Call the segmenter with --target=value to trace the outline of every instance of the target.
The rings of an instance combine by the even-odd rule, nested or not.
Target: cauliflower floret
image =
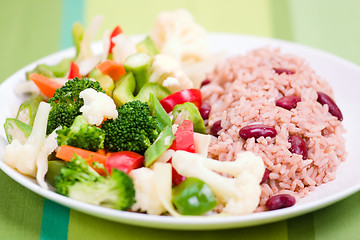
[[[239,215],[252,213],[258,205],[260,197],[261,191],[260,183],[264,173],[265,169],[262,159],[251,152],[244,152],[238,154],[235,161],[231,162],[223,162],[207,158],[201,155],[182,151],[177,151],[173,154],[172,161],[173,166],[178,173],[186,177],[196,177],[207,183],[213,191],[220,203],[224,205],[222,212],[233,215]],[[234,178],[225,177],[219,174],[217,172],[230,175]]]
[[[90,125],[99,125],[103,122],[104,118],[112,119],[116,119],[118,117],[118,113],[116,109],[116,106],[112,98],[105,94],[106,93],[98,92],[92,88],[88,88],[80,92],[79,96],[84,99],[84,105],[80,108],[80,112],[82,112],[84,116]]]
[[[112,38],[112,42],[115,44],[112,51],[113,55],[113,60],[119,63],[124,63],[125,59],[129,56],[134,54],[137,53],[136,45],[132,40],[128,38],[122,33]]]
[[[172,12],[162,12],[157,16],[154,29],[151,31],[150,36],[158,47],[161,53],[167,55],[174,57],[178,62],[189,61],[200,61],[206,58],[208,54],[208,45],[206,39],[206,32],[204,28],[195,22],[193,17],[186,9],[179,9]]]
[[[133,179],[136,195],[135,193],[135,197],[136,203],[130,208],[134,211],[141,211],[149,213],[147,214],[158,215],[168,212],[172,215],[177,217],[182,216],[178,213],[177,213],[172,204],[172,167],[170,163],[157,162],[153,164],[152,169],[144,167],[130,171],[129,176]]]
[[[187,76],[184,71],[182,71],[180,66],[178,62],[172,57],[161,54],[159,54],[154,57],[153,63],[151,69],[149,81],[151,82],[155,82],[159,83],[168,88],[171,92],[175,92],[180,90],[185,89],[193,88],[193,83]]]
[[[47,171],[47,156],[54,151],[57,146],[55,129],[46,139],[46,132],[48,116],[51,108],[49,103],[41,102],[36,115],[31,133],[24,144],[21,144],[18,139],[13,140],[10,144],[5,147],[4,160],[8,165],[16,169],[21,173],[32,177],[36,177],[41,187],[48,188],[44,181],[44,177]]]
[[[146,212],[153,215],[159,215],[166,212],[166,208],[163,205],[157,193],[154,177],[154,171],[145,167],[135,169],[130,172],[129,175],[133,180],[136,194],[135,197],[136,203],[130,208],[134,211],[139,211]]]

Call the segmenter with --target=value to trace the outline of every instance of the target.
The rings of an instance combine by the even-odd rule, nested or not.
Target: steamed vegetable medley
[[[261,190],[259,185],[264,173],[264,165],[262,159],[249,152],[240,153],[233,162],[223,162],[207,158],[207,150],[211,139],[204,124],[205,115],[198,112],[202,105],[200,85],[214,64],[214,56],[209,54],[203,28],[195,23],[191,15],[183,9],[159,14],[153,30],[139,42],[135,42],[124,34],[118,25],[111,31],[106,31],[103,38],[103,51],[98,55],[93,53],[90,44],[102,19],[97,16],[87,29],[77,22],[73,27],[73,35],[76,54],[73,58],[65,59],[54,65],[41,64],[26,74],[27,81],[20,84],[16,90],[30,96],[20,107],[15,118],[7,118],[4,126],[9,143],[5,150],[4,161],[22,174],[36,178],[41,187],[55,189],[57,193],[88,203],[121,210],[128,210],[158,215],[169,214],[174,216],[214,214],[218,213],[236,215],[252,213],[258,205]]]

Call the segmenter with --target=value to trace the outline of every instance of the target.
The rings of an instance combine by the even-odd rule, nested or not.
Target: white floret
[[[135,197],[136,203],[130,208],[134,211],[148,212],[146,213],[154,215],[159,215],[166,212],[166,208],[163,205],[157,193],[154,177],[154,171],[145,167],[135,169],[130,172],[129,175],[133,180],[136,194]]]
[[[255,210],[259,203],[261,191],[260,182],[263,176],[265,169],[262,159],[251,152],[247,152],[239,153],[235,161],[231,162],[223,162],[207,158],[199,154],[196,154],[183,151],[177,151],[173,154],[172,161],[173,166],[178,173],[186,177],[195,177],[200,179],[207,183],[210,187],[219,201],[224,206],[222,213],[233,215],[239,215],[252,213]],[[233,176],[230,178],[219,174],[219,173]]]
[[[161,53],[167,55],[174,57],[178,62],[189,61],[197,61],[205,59],[208,55],[209,49],[206,38],[206,32],[204,28],[197,23],[195,21],[192,15],[186,9],[180,9],[170,12],[164,11],[158,15],[155,22],[155,26],[151,32],[150,36],[159,48]]]
[[[80,98],[84,99],[84,105],[80,109],[80,110],[90,125],[99,125],[103,122],[104,118],[112,119],[116,119],[118,117],[118,113],[116,109],[116,106],[112,98],[105,94],[106,93],[98,92],[92,88],[88,88],[79,93]]]
[[[153,63],[151,68],[151,72],[149,80],[151,82],[155,82],[159,83],[168,88],[171,92],[175,92],[180,90],[185,89],[193,88],[193,83],[188,77],[182,69],[181,71],[181,67],[177,61],[173,57],[164,55],[163,54],[159,54],[154,57]]]
[[[17,170],[21,173],[32,177],[36,177],[41,187],[48,188],[44,181],[44,177],[47,171],[47,157],[54,151],[57,146],[55,129],[47,138],[46,135],[46,130],[49,112],[51,108],[49,103],[41,102],[38,109],[31,133],[23,145],[18,139],[13,140],[10,144],[5,147],[4,158],[5,163]]]
[[[112,50],[113,58],[113,60],[117,62],[122,64],[128,56],[132,55],[136,53],[137,53],[136,45],[132,40],[128,38],[122,33],[112,38],[112,42],[115,44]]]

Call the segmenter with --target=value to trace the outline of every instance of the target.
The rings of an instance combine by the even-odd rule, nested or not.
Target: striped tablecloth
[[[160,11],[187,8],[195,17],[209,32],[225,32],[242,33],[284,39],[312,46],[338,55],[360,65],[360,0],[255,0],[251,1],[241,0],[175,0],[171,1],[161,0],[130,0],[126,1],[106,0],[97,1],[65,0],[34,0],[28,1],[18,0],[8,1],[2,0],[0,10],[0,79],[4,80],[17,70],[37,59],[72,45],[71,30],[73,21],[79,21],[86,25],[95,15],[102,14],[107,18],[101,30],[110,29],[117,24],[121,25],[127,34],[147,33],[151,28],[155,17]],[[327,208],[295,218],[270,224],[253,227],[216,231],[175,231],[144,228],[121,224],[93,217],[67,208],[45,199],[26,189],[0,171],[0,239],[99,239],[170,239],[174,240],[193,239],[248,239],[305,240],[360,239],[360,192]]]

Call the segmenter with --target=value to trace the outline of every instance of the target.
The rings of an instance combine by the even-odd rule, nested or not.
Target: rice
[[[281,54],[280,49],[260,48],[243,55],[232,57],[217,66],[215,70],[207,77],[211,82],[201,88],[204,100],[212,106],[208,121],[208,130],[216,121],[221,120],[221,129],[217,138],[213,137],[209,149],[209,157],[223,161],[233,161],[237,153],[243,151],[251,151],[262,157],[266,168],[270,171],[269,180],[261,185],[262,191],[259,207],[256,211],[266,210],[265,203],[272,196],[283,193],[293,195],[297,200],[305,196],[317,186],[335,179],[336,175],[336,169],[346,157],[345,143],[342,135],[345,131],[340,121],[329,113],[328,105],[321,105],[317,100],[317,92],[321,91],[334,99],[333,91],[327,82],[319,76],[315,72],[302,58],[289,54]],[[266,137],[242,139],[239,135],[239,131],[242,127],[255,123],[260,123],[276,128],[277,134],[274,138]],[[289,149],[291,145],[288,140],[291,135],[301,136],[305,140],[308,150],[308,157],[304,160],[301,155],[291,153]],[[275,100],[288,95],[295,95],[301,98],[294,109],[289,110],[275,106]],[[273,68],[280,68],[292,70],[295,74],[276,73]]]

